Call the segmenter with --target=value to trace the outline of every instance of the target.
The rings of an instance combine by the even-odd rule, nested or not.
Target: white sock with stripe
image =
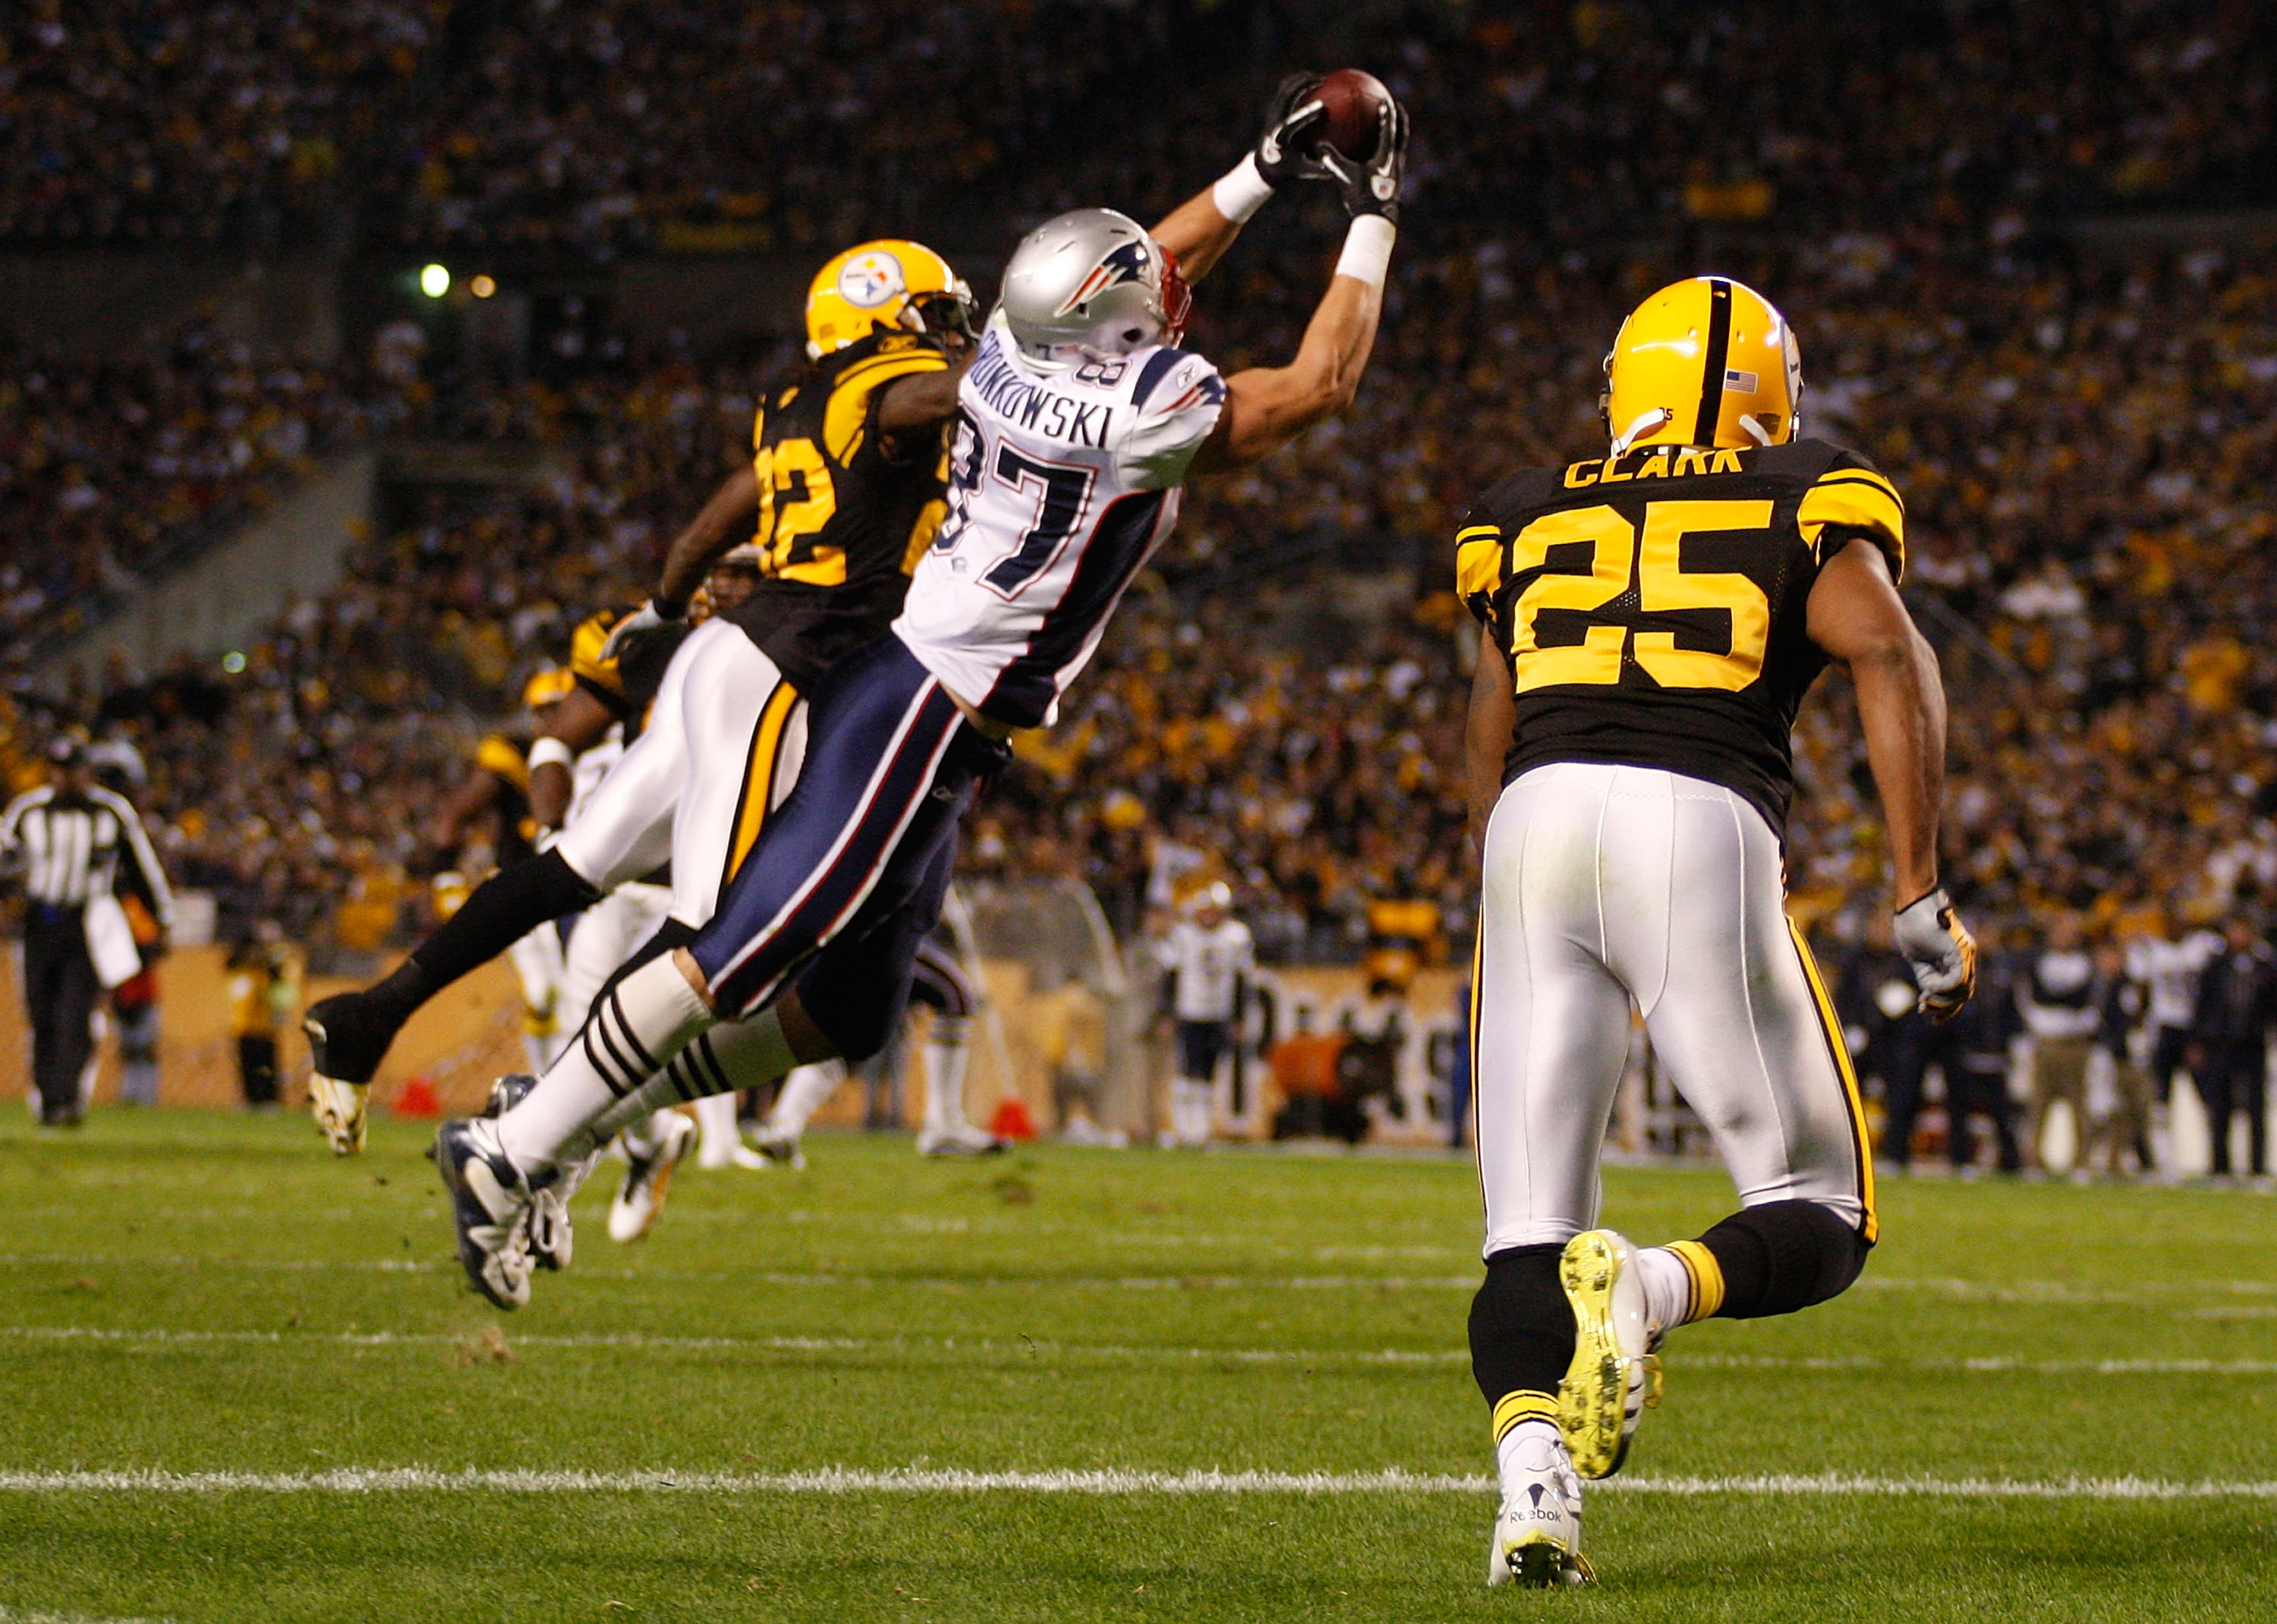
[[[1698,1241],[1687,1241],[1659,1247],[1639,1248],[1635,1254],[1635,1266],[1644,1290],[1649,1333],[1656,1339],[1669,1329],[1711,1316],[1723,1304],[1722,1272],[1712,1253]]]
[[[670,955],[641,967],[598,999],[585,1023],[525,1099],[499,1120],[499,1144],[527,1176],[543,1174],[584,1156],[595,1142],[587,1131],[593,1122],[674,1059],[687,1043],[717,1022]]]
[[[591,1125],[598,1142],[605,1143],[610,1133],[622,1130],[647,1112],[732,1095],[735,1089],[770,1084],[798,1065],[772,1007],[744,1021],[717,1025],[689,1043],[672,1061],[635,1091],[601,1113]],[[733,1132],[732,1115],[727,1124]]]

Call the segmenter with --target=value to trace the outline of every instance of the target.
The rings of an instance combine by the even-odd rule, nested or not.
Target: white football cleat
[[[675,1168],[696,1149],[700,1132],[696,1123],[679,1112],[665,1112],[657,1119],[655,1149],[644,1155],[628,1151],[628,1166],[621,1189],[611,1203],[607,1230],[613,1241],[626,1244],[644,1237],[658,1218]]]
[[[446,1121],[439,1128],[430,1154],[452,1197],[459,1257],[470,1286],[500,1309],[512,1311],[529,1301],[531,1268],[525,1230],[531,1199],[526,1180],[499,1143],[494,1125],[485,1119]]]
[[[365,1146],[369,1086],[326,1076],[320,1071],[312,1071],[308,1080],[311,1115],[336,1156],[346,1157],[360,1154]]]
[[[944,1130],[925,1130],[918,1137],[917,1147],[919,1156],[932,1157],[972,1157],[1001,1153],[1009,1149],[1009,1142],[969,1123],[960,1123]]]
[[[1487,1582],[1489,1588],[1512,1583],[1523,1588],[1550,1588],[1589,1582],[1595,1575],[1580,1552],[1582,1491],[1580,1480],[1562,1446],[1546,1435],[1522,1440],[1511,1452],[1503,1473],[1502,1500],[1491,1537]]]
[[[1560,1283],[1575,1317],[1575,1354],[1559,1389],[1559,1428],[1575,1470],[1581,1478],[1602,1479],[1619,1471],[1644,1410],[1657,1406],[1660,1395],[1658,1360],[1652,1352],[1642,1280],[1636,1270],[1634,1248],[1616,1231],[1599,1229],[1583,1232],[1567,1243],[1560,1258]]]

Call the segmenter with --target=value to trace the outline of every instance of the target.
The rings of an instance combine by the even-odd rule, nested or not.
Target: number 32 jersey
[[[959,698],[1012,728],[1046,725],[1055,717],[1058,698],[1092,656],[1122,592],[1176,521],[1179,486],[1197,450],[1216,425],[1226,389],[1205,359],[1161,345],[1049,371],[1032,366],[1021,356],[999,320],[986,333],[961,383],[946,517],[915,572],[895,632],[918,660]]]
[[[1903,505],[1893,486],[1859,455],[1807,438],[1769,449],[1702,451],[1660,447],[1516,474],[1489,490],[1457,534],[1458,591],[1505,653],[1516,686],[1516,717],[1503,782],[1550,762],[1582,762],[1654,767],[1726,786],[1755,805],[1782,839],[1793,789],[1790,734],[1801,700],[1827,662],[1806,632],[1806,603],[1820,567],[1860,535],[1882,550],[1895,578],[1904,565]]]

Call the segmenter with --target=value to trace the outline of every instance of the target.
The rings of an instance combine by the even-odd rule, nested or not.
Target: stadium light
[[[224,655],[221,664],[225,672],[230,675],[241,674],[247,667],[247,659],[242,652],[232,650]]]
[[[470,280],[469,288],[474,296],[478,299],[487,299],[496,294],[498,285],[492,277],[485,274],[478,274]]]
[[[430,263],[420,271],[419,285],[423,292],[430,299],[440,299],[448,292],[451,285],[451,277],[447,268],[439,263]]]

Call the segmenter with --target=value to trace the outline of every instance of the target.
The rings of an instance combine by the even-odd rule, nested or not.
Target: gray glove
[[[667,630],[676,635],[685,633],[686,603],[669,605],[652,596],[635,611],[616,622],[610,629],[598,655],[603,663],[620,658],[633,642]]]
[[[1919,992],[1919,1009],[1938,1023],[1950,1019],[1966,1005],[1974,991],[1977,953],[1975,940],[1959,919],[1946,892],[1940,886],[1896,912],[1893,921],[1894,943],[1908,961]]]

